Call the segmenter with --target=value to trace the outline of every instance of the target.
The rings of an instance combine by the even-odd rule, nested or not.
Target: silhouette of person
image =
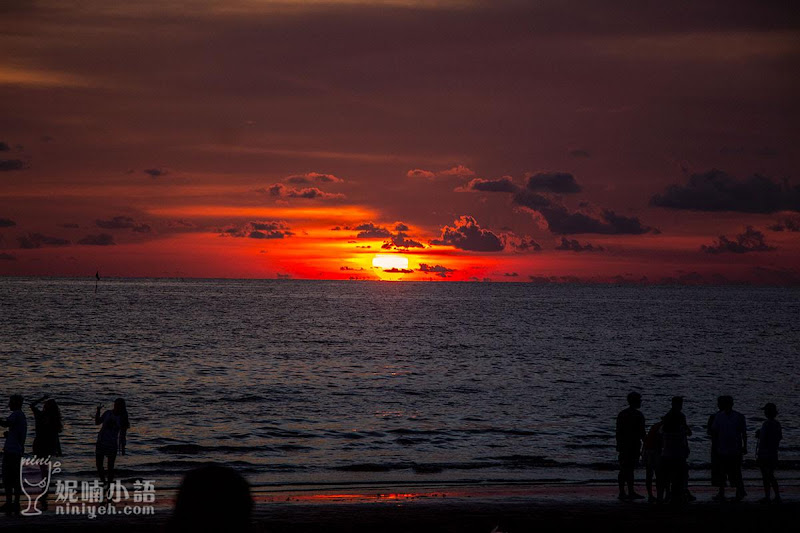
[[[20,478],[21,461],[24,449],[27,432],[27,420],[22,410],[24,400],[21,395],[11,395],[8,406],[11,413],[6,420],[0,420],[0,425],[9,429],[4,433],[5,439],[3,451],[2,474],[3,483],[5,490],[5,504],[0,508],[8,515],[20,515],[20,501],[22,490]]]
[[[662,499],[662,494],[663,490],[661,480],[661,476],[657,473],[660,469],[661,437],[660,430],[662,426],[663,422],[659,421],[650,428],[643,442],[642,457],[646,472],[646,487],[648,495],[648,502],[653,503]],[[654,474],[655,478],[658,498],[653,494],[653,484]]]
[[[56,457],[62,455],[59,435],[63,429],[62,417],[59,407],[54,399],[47,399],[40,410],[37,405],[48,397],[45,396],[31,403],[30,406],[34,416],[35,424],[35,436],[32,445],[34,455],[38,458]],[[45,493],[40,501],[43,510],[48,509],[47,494]],[[48,465],[42,465],[41,469],[43,477],[47,476]]]
[[[711,440],[710,454],[711,476],[711,482],[712,486],[722,490],[712,498],[718,500],[724,497],[724,487],[726,486],[725,475],[717,449],[717,439],[716,435],[712,430],[715,415],[710,415],[707,421],[706,430]],[[718,400],[718,409],[721,410],[721,396]]]
[[[765,503],[770,503],[770,487],[774,492],[775,496],[773,501],[777,504],[781,502],[778,483],[774,473],[777,465],[779,443],[782,438],[782,429],[780,423],[775,419],[778,413],[776,405],[768,402],[763,408],[766,419],[760,429],[756,431],[757,447],[756,456],[762,475],[765,497],[758,501]]]
[[[721,409],[714,417],[711,427],[711,433],[716,439],[716,446],[721,468],[731,485],[736,487],[736,500],[740,501],[746,496],[741,471],[743,455],[747,455],[747,440],[746,421],[744,415],[733,410],[734,399],[728,395],[720,397],[718,402]],[[725,496],[725,487],[720,487],[719,492],[715,499],[722,500]]]
[[[168,529],[174,533],[219,532],[238,531],[245,532],[251,530],[251,516],[253,503],[248,482],[232,468],[214,464],[209,464],[188,472],[182,482],[177,495],[174,511]]]
[[[687,477],[688,473],[687,460],[689,454],[688,439],[691,434],[691,430],[688,426],[685,415],[682,413],[683,397],[677,396],[671,400],[672,409],[662,418],[661,436],[662,440],[661,463],[664,480],[663,484],[668,485],[671,503],[681,503],[687,501]]]
[[[641,449],[641,444],[645,436],[645,418],[639,410],[641,406],[641,395],[636,392],[632,392],[627,395],[628,407],[619,413],[616,420],[616,449],[619,455],[620,470],[618,478],[619,492],[618,499],[623,500],[643,499],[645,497],[634,492],[634,471],[637,465]],[[627,485],[627,494],[625,490]]]
[[[110,486],[114,480],[114,469],[117,453],[125,455],[126,435],[130,425],[125,399],[117,398],[114,403],[113,409],[107,411],[101,415],[101,406],[98,405],[95,416],[95,424],[101,425],[96,444],[96,464],[99,478],[106,487]],[[104,458],[108,458],[108,465],[107,476],[104,466]]]

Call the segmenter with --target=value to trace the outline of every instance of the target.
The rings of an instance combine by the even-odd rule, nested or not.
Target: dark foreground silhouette
[[[210,464],[191,471],[184,477],[177,495],[174,513],[169,526],[169,531],[182,533],[199,532],[245,532],[250,530],[253,503],[248,482],[233,469],[220,465]]]

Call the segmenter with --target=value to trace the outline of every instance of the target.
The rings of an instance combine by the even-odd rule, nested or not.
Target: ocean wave
[[[158,447],[158,451],[168,454],[193,455],[198,455],[208,453],[239,454],[260,453],[270,451],[298,451],[311,450],[314,448],[306,446],[291,444],[264,446],[236,446],[224,445],[208,446],[193,444],[171,444]]]

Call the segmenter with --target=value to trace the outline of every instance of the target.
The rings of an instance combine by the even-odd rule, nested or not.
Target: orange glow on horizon
[[[265,218],[295,220],[344,221],[359,220],[377,217],[375,211],[362,206],[348,205],[317,207],[277,207],[273,206],[253,207],[202,205],[187,205],[185,206],[176,206],[152,208],[147,210],[149,214],[157,216],[178,217],[221,218],[227,217],[238,218]]]

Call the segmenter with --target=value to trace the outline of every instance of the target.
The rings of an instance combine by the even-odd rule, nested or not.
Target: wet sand
[[[761,494],[752,490],[744,502],[711,502],[711,490],[704,487],[694,488],[698,502],[679,506],[615,501],[613,487],[477,487],[438,491],[352,491],[317,493],[282,493],[254,492],[253,532],[384,532],[393,533],[425,531],[478,533],[539,531],[560,528],[594,530],[602,526],[627,529],[638,528],[649,531],[691,531],[714,530],[739,531],[795,531],[800,510],[800,500],[796,490],[790,489],[784,503],[768,505],[756,503]],[[151,516],[115,517],[58,516],[51,511],[41,516],[13,518],[0,516],[0,529],[19,531],[113,531],[119,533],[139,531],[166,531],[174,495],[160,495],[155,514]]]

